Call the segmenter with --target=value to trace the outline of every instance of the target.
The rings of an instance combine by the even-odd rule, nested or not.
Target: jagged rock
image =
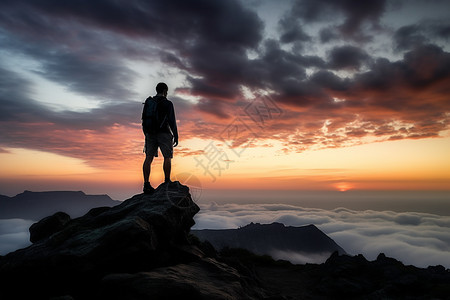
[[[178,182],[160,185],[152,195],[139,194],[112,208],[98,208],[90,211],[82,217],[70,220],[61,231],[54,233],[46,239],[39,239],[32,245],[9,254],[0,260],[0,282],[11,289],[17,288],[17,284],[28,286],[36,295],[57,291],[59,295],[72,294],[74,286],[83,289],[95,289],[94,284],[106,274],[113,272],[132,272],[145,271],[157,267],[190,261],[198,256],[192,249],[186,249],[188,232],[194,223],[193,217],[200,209],[192,200],[188,188]],[[45,224],[56,218],[51,217],[38,223]],[[3,300],[2,293],[6,293],[5,289],[1,289],[0,296]]]
[[[50,216],[45,218],[36,223],[32,224],[29,229],[30,235],[30,242],[34,243],[46,238],[57,232],[61,231],[67,224],[71,219],[69,215],[63,212],[58,212]]]
[[[101,283],[101,291],[99,295],[101,299],[119,300],[124,299],[130,300],[147,299],[197,299],[214,300],[237,299],[263,299],[265,296],[263,289],[257,288],[253,285],[247,284],[245,277],[240,274],[237,270],[225,264],[212,259],[205,258],[188,264],[180,264],[169,267],[156,269],[149,272],[143,272],[132,274],[112,274],[105,277]]]

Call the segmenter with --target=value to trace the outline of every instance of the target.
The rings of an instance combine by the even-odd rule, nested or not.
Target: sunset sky
[[[169,85],[168,99],[174,103],[181,142],[174,152],[172,178],[208,189],[371,190],[450,190],[450,0],[394,0],[390,1],[326,0],[271,1],[267,0],[188,1],[28,0],[2,0],[0,4],[0,194],[12,196],[25,190],[82,190],[88,193],[107,194],[120,201],[142,190],[143,135],[140,127],[142,104],[147,96],[154,95],[156,83],[163,81]],[[162,180],[162,158],[158,157],[152,167],[151,183],[156,187]]]

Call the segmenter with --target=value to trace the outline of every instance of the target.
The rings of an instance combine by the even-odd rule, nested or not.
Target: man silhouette
[[[161,82],[156,85],[156,96],[147,98],[144,107],[142,115],[142,125],[145,136],[145,146],[144,151],[146,155],[143,165],[144,186],[143,189],[144,193],[152,193],[154,190],[149,181],[152,161],[154,157],[158,157],[158,147],[164,157],[163,168],[165,179],[165,183],[170,183],[171,163],[173,156],[173,147],[178,146],[178,134],[174,108],[172,102],[167,99],[168,86],[165,83]]]

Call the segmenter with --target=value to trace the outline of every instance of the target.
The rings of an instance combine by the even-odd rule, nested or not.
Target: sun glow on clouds
[[[243,150],[241,157],[232,156],[232,152],[225,147],[221,147],[232,159],[227,169],[222,170],[222,174],[213,183],[211,177],[201,175],[203,171],[198,165],[192,165],[195,157],[202,159],[202,155],[182,158],[191,166],[185,170],[197,175],[208,188],[223,188],[227,187],[272,189],[276,187],[288,189],[334,189],[344,191],[351,189],[395,189],[397,183],[397,189],[447,189],[450,181],[450,158],[447,154],[450,147],[450,137],[439,139],[391,141],[343,148],[307,151],[300,153],[282,153],[280,143],[276,140],[270,140]]]
[[[52,176],[83,175],[92,174],[99,171],[94,168],[86,164],[86,162],[81,160],[51,153],[39,151],[16,148],[16,149],[7,148],[5,153],[0,153],[0,159],[2,163],[2,172],[1,176],[6,178],[11,177],[32,176]]]
[[[335,190],[344,191],[355,189],[373,189],[378,190],[389,189],[429,189],[446,190],[450,181],[450,159],[447,152],[450,147],[450,138],[426,140],[394,141],[336,149],[328,149],[287,154],[280,150],[282,145],[276,140],[270,140],[243,150],[241,157],[232,157],[229,149],[222,143],[200,139],[181,140],[175,151],[173,162],[173,175],[187,172],[198,177],[204,188],[221,189],[237,188],[252,189]],[[114,185],[119,182],[130,187],[119,196],[112,193],[113,198],[121,199],[122,195],[134,194],[141,184],[140,171],[143,158],[141,134],[136,128],[136,136],[130,139],[129,130],[117,128],[108,135],[99,136],[87,134],[71,136],[91,154],[90,158],[95,160],[95,164],[85,160],[45,152],[20,149],[9,149],[0,155],[2,162],[2,178],[20,178],[24,176],[36,176],[57,179],[62,176],[76,178],[78,187],[83,178],[92,178],[87,181],[104,181],[102,187],[109,183]],[[215,180],[197,163],[208,155],[208,144],[212,142],[230,155],[229,166],[216,174]],[[162,179],[161,157],[155,159],[151,181],[157,186]],[[114,143],[127,140],[120,156],[109,152],[109,148],[116,147]],[[22,190],[3,192],[13,194]],[[105,193],[100,188],[94,192]]]

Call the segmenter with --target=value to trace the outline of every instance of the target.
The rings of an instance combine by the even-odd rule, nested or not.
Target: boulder
[[[30,241],[33,243],[37,242],[51,236],[53,234],[62,230],[72,218],[66,213],[62,212],[58,212],[50,216],[45,218],[36,223],[32,224],[29,229],[30,235]]]

